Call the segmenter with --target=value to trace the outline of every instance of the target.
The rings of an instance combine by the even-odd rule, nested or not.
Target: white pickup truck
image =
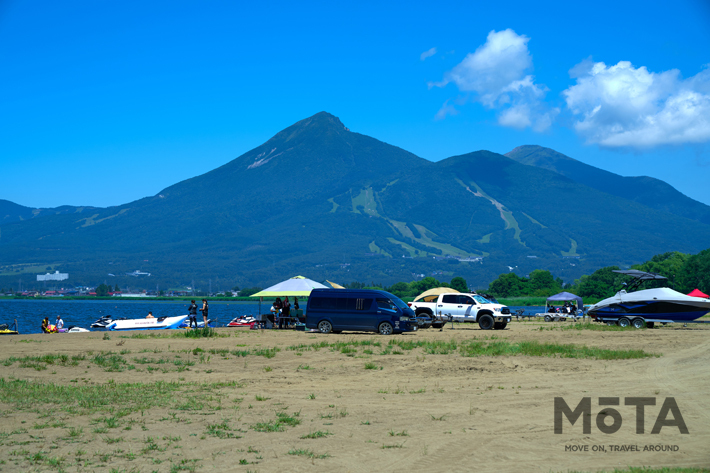
[[[504,329],[511,320],[510,309],[504,305],[493,303],[480,295],[473,293],[444,293],[427,297],[421,300],[416,300],[408,304],[417,316],[428,316],[432,318],[432,326],[437,328],[441,327],[449,320],[463,322],[478,323],[481,329],[485,330],[496,329]]]

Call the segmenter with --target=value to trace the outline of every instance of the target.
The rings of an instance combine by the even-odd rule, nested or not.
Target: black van
[[[313,289],[309,296],[306,313],[306,329],[317,329],[322,333],[339,333],[344,330],[353,331],[374,331],[384,335],[409,331],[416,331],[418,327],[413,310],[397,297],[385,291],[360,289],[356,290],[346,289]]]

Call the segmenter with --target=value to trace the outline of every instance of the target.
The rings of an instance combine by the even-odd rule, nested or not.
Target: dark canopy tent
[[[551,296],[547,298],[546,311],[547,313],[547,305],[555,305],[549,303],[553,302],[576,301],[576,305],[577,309],[581,309],[583,306],[583,301],[582,297],[566,292],[561,292],[561,293]]]

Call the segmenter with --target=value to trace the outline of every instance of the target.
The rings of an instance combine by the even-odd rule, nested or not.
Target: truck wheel
[[[487,315],[483,315],[478,319],[479,327],[483,330],[489,330],[493,328],[494,326],[494,320],[492,316],[485,314]]]
[[[318,322],[318,329],[321,333],[326,334],[331,333],[332,331],[332,324],[329,322],[325,320]]]
[[[494,329],[497,330],[504,330],[507,325],[507,323],[505,322],[495,322],[494,325]]]
[[[623,317],[619,319],[617,323],[619,327],[629,327],[630,325],[630,320],[628,319],[629,318]]]
[[[387,322],[384,322],[380,324],[378,328],[378,332],[382,335],[391,335],[393,332],[393,328],[391,324]]]
[[[639,329],[644,328],[646,324],[645,325],[645,320],[642,318],[634,318],[631,323],[634,328]]]

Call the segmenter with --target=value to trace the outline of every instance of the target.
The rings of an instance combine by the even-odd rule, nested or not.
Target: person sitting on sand
[[[43,333],[49,333],[49,322],[48,317],[46,317],[42,320],[41,329]]]
[[[149,311],[148,315],[145,317],[148,319],[152,319],[155,317],[152,315],[152,311]]]

